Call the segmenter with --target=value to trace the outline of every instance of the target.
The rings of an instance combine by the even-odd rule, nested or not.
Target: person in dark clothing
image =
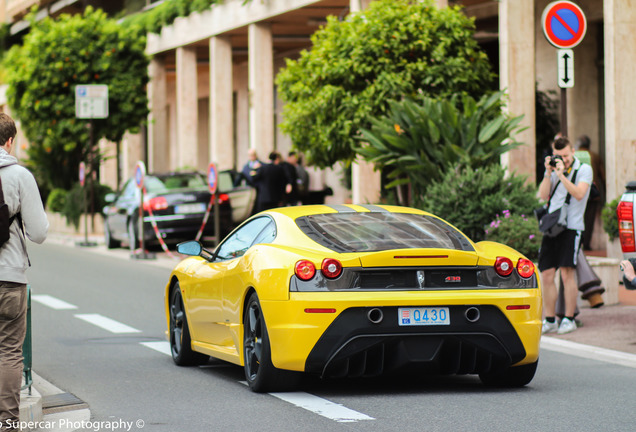
[[[240,186],[244,179],[249,186],[254,186],[253,178],[263,164],[258,158],[257,154],[255,149],[248,149],[248,156],[249,160],[244,166],[242,170],[238,174],[234,182],[234,186]]]
[[[269,158],[271,163],[262,165],[253,177],[254,183],[258,191],[257,198],[257,212],[281,206],[285,198],[285,194],[291,190],[291,185],[288,181],[285,170],[281,164],[281,158],[280,154],[276,152],[271,152]]]
[[[285,170],[287,181],[291,186],[290,190],[286,193],[285,198],[285,205],[298,205],[299,199],[298,182],[298,178],[295,164],[297,160],[294,152],[291,152],[288,157],[286,161],[281,162],[281,164]]]

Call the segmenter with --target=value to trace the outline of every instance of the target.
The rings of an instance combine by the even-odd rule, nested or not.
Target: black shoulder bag
[[[563,206],[553,212],[544,214],[539,221],[539,230],[546,236],[551,237],[555,237],[557,236],[567,229],[567,216],[568,208],[571,198],[570,192],[568,192]],[[571,182],[575,184],[578,169],[574,171]],[[554,194],[553,192],[545,208],[549,209],[551,199]],[[560,180],[555,187],[554,192],[560,183]]]

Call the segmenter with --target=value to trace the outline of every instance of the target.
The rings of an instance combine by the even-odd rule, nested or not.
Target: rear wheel
[[[265,392],[285,390],[292,390],[299,385],[301,373],[282,370],[274,367],[271,361],[271,347],[265,322],[257,295],[253,293],[249,299],[244,318],[244,367],[246,379],[251,390],[255,392]]]
[[[521,387],[526,385],[531,382],[536,372],[538,361],[533,363],[520,366],[512,367],[499,371],[481,374],[479,376],[483,383],[490,386],[503,387]]]
[[[200,353],[194,352],[191,347],[191,339],[186,315],[180,288],[178,281],[173,288],[170,297],[170,327],[169,331],[171,352],[173,360],[178,366],[184,366],[204,363],[208,357]]]

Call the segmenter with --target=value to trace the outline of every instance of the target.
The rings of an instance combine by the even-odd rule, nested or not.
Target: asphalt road
[[[34,298],[32,306],[34,358],[33,365],[35,372],[58,387],[73,394],[88,404],[93,421],[132,422],[132,428],[116,430],[189,431],[403,431],[448,432],[460,430],[487,431],[634,431],[636,369],[596,360],[543,349],[537,375],[530,385],[523,389],[505,390],[485,388],[475,376],[333,381],[308,380],[297,394],[254,394],[245,386],[242,368],[214,360],[202,367],[183,368],[175,366],[166,351],[163,290],[171,269],[142,261],[131,261],[125,251],[107,252],[102,248],[86,249],[50,243],[39,246],[29,245],[32,267],[28,273]]]

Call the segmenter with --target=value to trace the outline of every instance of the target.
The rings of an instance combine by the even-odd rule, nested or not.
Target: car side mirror
[[[109,193],[104,196],[104,198],[105,202],[110,203],[114,202],[116,199],[117,195],[114,193]]]
[[[200,256],[203,250],[202,244],[195,240],[191,240],[177,244],[177,252],[181,254],[192,256]]]

